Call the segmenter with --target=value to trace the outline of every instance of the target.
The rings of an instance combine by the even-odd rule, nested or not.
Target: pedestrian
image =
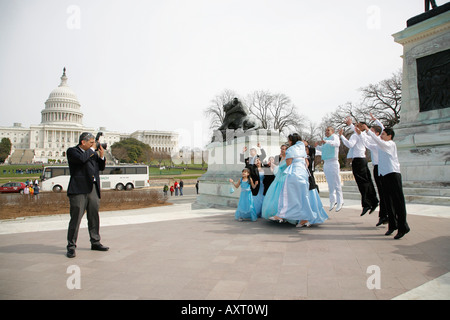
[[[70,205],[70,219],[67,236],[67,257],[72,258],[76,256],[75,249],[81,221],[85,211],[87,212],[88,227],[91,245],[91,250],[104,251],[110,250],[99,242],[101,238],[99,232],[100,225],[99,216],[99,208],[101,195],[100,190],[100,180],[99,171],[104,171],[106,162],[103,148],[99,143],[96,149],[93,133],[84,132],[79,136],[79,141],[77,146],[69,148],[66,152],[69,166],[70,178],[67,193]],[[94,150],[98,149],[98,153]]]
[[[373,167],[373,175],[378,192],[380,202],[379,211],[379,220],[376,226],[380,226],[382,224],[388,224],[388,213],[384,198],[383,188],[381,178],[378,173],[379,171],[378,146],[371,136],[369,136],[364,130],[359,136],[363,141],[366,148],[370,150]],[[384,129],[383,124],[370,113],[372,119],[376,125],[371,126],[370,130],[376,135],[378,139],[381,139],[380,135]]]
[[[259,176],[259,180],[258,184],[260,185],[257,195],[253,195],[253,201],[257,217],[261,217],[263,203],[265,195],[264,194],[265,189],[264,186],[265,172],[260,159],[256,158],[255,162],[256,170]]]
[[[322,152],[322,160],[324,161],[323,170],[328,185],[330,206],[329,204],[329,212],[336,206],[336,212],[339,212],[342,208],[344,204],[340,173],[340,167],[338,159],[340,140],[333,127],[328,126],[325,131],[325,138],[320,142],[316,143],[316,149]]]
[[[279,165],[274,168],[273,172],[275,176],[273,181],[267,191],[264,200],[262,210],[262,218],[268,219],[278,213],[278,204],[281,192],[286,176],[285,171],[287,167],[285,158],[288,145],[283,144],[280,148],[280,155],[277,157]]]
[[[174,192],[174,188],[173,184],[170,188],[171,195],[172,197]]]
[[[38,184],[35,184],[33,188],[34,190],[34,194],[36,200],[37,198],[38,200],[39,196],[40,189]]]
[[[235,212],[235,219],[239,221],[243,221],[245,219],[249,219],[252,221],[257,221],[257,215],[255,210],[251,188],[255,188],[258,182],[254,182],[250,176],[250,171],[247,167],[242,170],[242,175],[239,181],[236,183],[231,179],[228,180],[233,184],[235,188],[241,187],[241,192],[237,208]]]
[[[164,197],[165,196],[167,196],[167,193],[169,188],[168,187],[166,183],[163,188]]]
[[[183,196],[183,190],[184,184],[183,180],[180,179],[179,185],[180,195],[181,196]]]
[[[288,136],[288,142],[290,146],[286,152],[286,159],[287,169],[285,170],[286,176],[284,184],[281,191],[277,215],[268,218],[275,221],[283,222],[283,220],[294,221],[298,222],[297,227],[308,226],[312,224],[319,224],[324,222],[328,217],[322,205],[317,189],[309,190],[309,178],[308,169],[305,160],[307,156],[305,146],[299,134],[295,133]]]
[[[362,127],[378,146],[378,159],[379,169],[378,173],[381,177],[382,187],[385,202],[389,213],[388,216],[388,230],[384,235],[391,235],[395,230],[399,230],[393,239],[399,239],[409,232],[410,228],[406,220],[407,214],[405,201],[402,184],[402,180],[399,163],[396,144],[393,140],[395,136],[394,130],[390,128],[385,128],[381,134],[381,139],[377,139],[379,138],[365,125]]]
[[[175,192],[175,196],[178,196],[179,190],[179,184],[175,179],[174,186]]]
[[[339,133],[342,141],[349,149],[347,157],[352,159],[352,171],[360,193],[361,195],[361,202],[362,208],[361,216],[365,215],[367,212],[372,213],[377,208],[379,203],[374,186],[371,178],[371,174],[368,168],[366,156],[366,149],[361,139],[357,138],[357,134],[352,134],[349,140],[343,135],[343,129],[341,129]],[[352,131],[355,131],[354,126],[350,117],[347,117],[346,124],[350,127]],[[357,125],[360,131],[362,125],[366,125],[363,123],[358,123]]]
[[[199,195],[199,181],[197,180],[195,186],[197,195],[198,193]]]

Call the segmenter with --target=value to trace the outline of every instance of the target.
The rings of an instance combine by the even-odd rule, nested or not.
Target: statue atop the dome
[[[61,87],[62,86],[67,86],[67,79],[68,79],[66,75],[66,69],[64,66],[63,70],[63,74],[60,79],[61,79],[61,82],[59,86]]]
[[[224,119],[222,124],[217,130],[222,133],[223,140],[226,140],[226,130],[241,130],[246,131],[252,129],[258,129],[258,125],[256,119],[250,115],[248,108],[240,102],[238,98],[234,98],[223,106],[223,109],[225,113]],[[216,140],[216,136],[212,141]]]

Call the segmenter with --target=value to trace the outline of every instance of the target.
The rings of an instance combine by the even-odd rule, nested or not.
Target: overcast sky
[[[85,126],[96,128],[102,126],[112,131],[131,133],[137,130],[168,130],[180,132],[183,136],[182,145],[201,146],[208,134],[207,129],[209,124],[202,113],[214,97],[225,89],[230,89],[244,96],[256,90],[265,90],[288,95],[301,113],[312,121],[319,122],[325,114],[334,111],[336,107],[349,101],[357,102],[360,98],[359,88],[389,77],[402,66],[402,46],[394,42],[392,35],[406,28],[406,20],[424,11],[424,0],[350,0],[346,1],[270,0],[92,0],[86,1],[42,0],[26,1],[0,0],[0,126],[12,126],[15,121],[26,127],[40,123],[42,110],[50,92],[59,85],[63,67],[67,68],[68,84],[75,92],[81,104]],[[437,1],[438,5],[448,1]]]

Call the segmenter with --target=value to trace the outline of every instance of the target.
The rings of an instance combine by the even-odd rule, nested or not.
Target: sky
[[[209,122],[203,113],[217,94],[229,89],[244,97],[258,89],[289,95],[299,113],[316,123],[340,105],[361,100],[360,88],[387,78],[402,67],[402,46],[394,42],[392,34],[404,30],[408,19],[424,12],[424,0],[350,0],[346,1],[270,0],[69,0],[0,0],[0,126],[8,127],[18,122],[27,127],[41,122],[41,112],[51,91],[59,85],[63,67],[67,69],[68,84],[76,94],[81,105],[84,126],[131,134],[137,130],[168,130],[180,133],[180,146],[202,147],[209,139]],[[440,5],[447,1],[436,1]]]

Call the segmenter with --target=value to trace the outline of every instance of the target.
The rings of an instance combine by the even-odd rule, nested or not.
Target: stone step
[[[403,190],[405,195],[418,196],[429,196],[446,197],[450,197],[450,188],[446,187],[423,187],[418,181],[414,186],[410,183],[403,184]],[[355,181],[345,181],[342,188],[344,192],[359,192],[358,188]]]
[[[429,184],[420,182],[406,182],[403,187],[404,196],[407,203],[427,204],[440,205],[450,206],[450,192],[449,188],[445,187],[440,187],[438,183],[433,183]],[[351,199],[360,199],[359,191],[355,181],[345,181],[343,187],[342,187],[344,198]],[[321,197],[323,194],[321,191]]]
[[[435,205],[450,206],[450,197],[444,196],[436,196],[418,195],[404,194],[406,203],[426,204]],[[343,195],[344,199],[360,200],[360,194],[358,190],[351,192],[343,190]],[[329,191],[321,191],[320,196],[324,198],[329,198]]]

